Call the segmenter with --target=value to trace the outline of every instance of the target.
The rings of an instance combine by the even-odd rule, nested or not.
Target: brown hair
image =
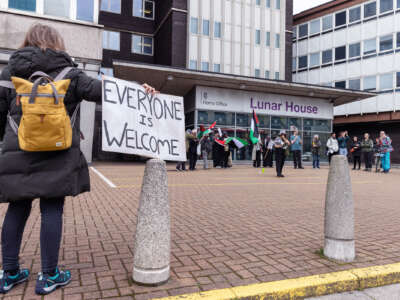
[[[44,51],[47,49],[50,49],[58,51],[64,51],[66,50],[63,38],[62,37],[57,30],[52,27],[38,23],[32,26],[28,31],[25,37],[25,39],[21,47],[22,48],[31,46],[32,47],[37,47]]]

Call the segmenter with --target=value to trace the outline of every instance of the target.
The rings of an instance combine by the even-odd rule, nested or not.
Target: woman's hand
[[[151,93],[153,95],[157,94],[160,92],[158,91],[154,88],[151,86],[145,83],[141,86],[145,89],[146,93]]]

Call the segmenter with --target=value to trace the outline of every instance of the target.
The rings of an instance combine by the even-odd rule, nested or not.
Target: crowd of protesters
[[[332,156],[340,154],[347,157],[353,164],[353,170],[360,170],[363,163],[365,171],[371,171],[374,164],[376,172],[382,171],[387,174],[390,169],[390,154],[393,150],[390,137],[387,136],[384,131],[381,131],[379,137],[374,140],[371,139],[369,134],[366,132],[362,138],[355,136],[351,138],[347,131],[342,131],[337,138],[336,133],[332,133],[327,142],[323,144],[317,134],[313,136],[311,143],[312,166],[315,170],[320,168],[320,160],[324,150],[330,164]],[[302,161],[302,156],[303,140],[296,128],[291,135],[287,136],[286,131],[282,130],[278,135],[272,137],[268,135],[262,138],[260,137],[256,143],[252,144],[251,157],[254,167],[272,168],[274,160],[275,162],[277,177],[284,177],[283,172],[284,163],[292,152],[294,169],[304,169]],[[230,144],[220,143],[228,138],[227,132],[216,131],[199,137],[199,131],[195,129],[186,131],[186,146],[187,156],[189,160],[189,170],[195,170],[198,157],[203,159],[203,169],[209,169],[209,159],[212,159],[214,168],[227,168],[232,167],[232,154],[234,147]],[[176,168],[180,171],[186,170],[186,162],[179,162]]]
[[[390,155],[393,150],[391,138],[383,131],[381,131],[378,137],[373,141],[368,133],[365,133],[362,139],[354,135],[350,145],[350,138],[347,131],[344,131],[340,133],[339,139],[333,132],[327,143],[327,150],[329,162],[331,161],[331,157],[334,155],[340,154],[352,159],[353,163],[353,170],[361,170],[361,165],[364,161],[364,171],[371,172],[375,163],[375,171],[378,172],[388,173],[391,168]],[[350,154],[348,153],[348,149],[350,149]]]

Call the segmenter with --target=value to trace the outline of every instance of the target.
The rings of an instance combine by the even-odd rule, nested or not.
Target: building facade
[[[290,80],[290,69],[286,70],[286,54],[289,62],[291,47],[286,47],[286,20],[291,24],[292,16],[292,1],[280,0],[189,0],[189,7],[190,24],[188,30],[188,52],[187,67],[196,70],[207,71],[278,80]]]
[[[335,118],[334,122],[336,130],[349,130],[350,134],[360,136],[365,132],[369,132],[373,137],[377,136],[380,130],[384,130],[392,137],[395,147],[400,144],[400,114],[397,112],[400,108],[400,0],[336,0],[306,11],[294,16],[293,39],[293,57],[292,64],[294,82],[310,83],[333,87],[376,92],[378,96],[336,107],[334,112]],[[400,156],[395,152],[393,156],[394,162],[400,162]]]
[[[89,76],[97,77],[101,65],[102,55],[101,40],[102,42],[102,26],[98,26],[98,1],[94,0],[81,1],[77,0],[2,0],[0,3],[0,71],[6,66],[10,57],[15,50],[19,48],[23,41],[26,33],[32,24],[37,23],[43,23],[54,27],[63,35],[66,45],[67,51],[78,65],[80,69],[84,70]],[[90,162],[92,159],[92,150],[94,119],[94,104],[84,101],[81,107],[81,130],[85,138],[81,143],[81,148],[86,158]]]

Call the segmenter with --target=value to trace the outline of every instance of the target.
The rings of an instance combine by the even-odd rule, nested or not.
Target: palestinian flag
[[[243,148],[243,147],[249,145],[247,144],[249,143],[244,140],[240,138],[236,137],[230,137],[225,140],[225,144],[229,144],[230,142],[234,142],[235,146],[240,149]]]
[[[216,120],[206,131],[202,124],[200,127],[200,130],[198,134],[198,139],[202,138],[204,135],[209,134],[210,134],[212,130],[216,125]]]
[[[216,138],[214,140],[217,144],[221,146],[225,146],[225,141],[224,140],[220,140]]]
[[[259,140],[259,134],[258,127],[259,121],[254,110],[253,111],[253,116],[251,122],[250,135],[250,139],[252,143],[252,144],[256,144]]]

